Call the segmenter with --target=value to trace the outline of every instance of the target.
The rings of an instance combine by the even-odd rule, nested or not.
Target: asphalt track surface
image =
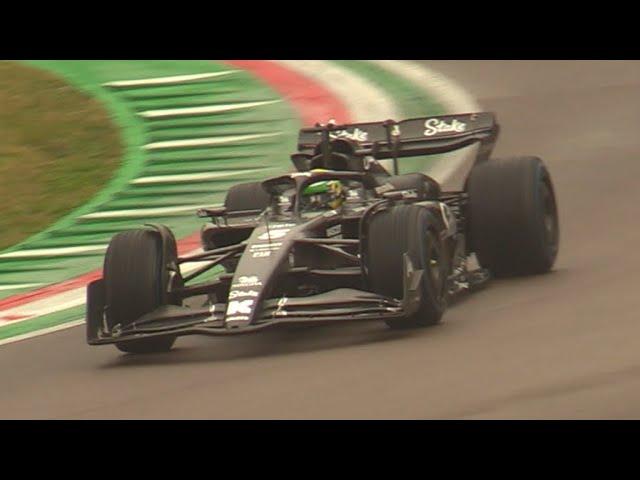
[[[439,326],[412,332],[392,332],[379,323],[270,331],[255,335],[230,338],[187,337],[178,340],[176,349],[168,354],[141,357],[122,355],[112,347],[87,347],[82,326],[0,347],[0,418],[588,418],[640,418],[640,302],[638,272],[640,265],[640,228],[636,227],[640,201],[640,62],[466,62],[429,62],[430,66],[457,81],[480,101],[484,108],[496,112],[503,129],[495,155],[536,154],[545,160],[555,181],[561,216],[561,251],[553,274],[492,283],[488,288],[452,306]]]

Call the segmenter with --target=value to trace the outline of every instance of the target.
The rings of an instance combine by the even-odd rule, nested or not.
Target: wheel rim
[[[543,180],[541,188],[541,194],[543,217],[543,222],[546,242],[552,253],[555,255],[558,247],[559,234],[558,229],[558,222],[557,209],[553,192],[547,183]]]
[[[440,244],[434,234],[431,231],[428,236],[428,252],[427,267],[431,282],[436,294],[437,298],[440,299],[443,297],[444,289],[444,283],[443,279],[445,274],[443,270],[442,253]]]

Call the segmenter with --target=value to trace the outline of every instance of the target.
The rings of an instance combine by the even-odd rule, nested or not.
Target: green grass
[[[88,200],[106,184],[119,165],[122,149],[118,130],[111,122],[106,111],[99,102],[74,88],[50,73],[17,62],[0,61],[0,200],[3,204],[0,219],[0,250],[13,245],[42,230]]]
[[[241,177],[244,181],[259,180],[264,172],[255,167],[278,165],[283,169],[289,168],[289,154],[295,146],[298,122],[295,112],[287,102],[280,102],[245,111],[186,119],[146,120],[136,114],[147,100],[146,89],[119,90],[102,87],[105,82],[164,76],[213,72],[230,69],[221,62],[192,60],[186,61],[127,60],[114,61],[29,60],[20,63],[63,79],[72,88],[93,98],[108,111],[108,116],[117,126],[121,141],[122,159],[120,165],[91,198],[74,207],[36,233],[0,253],[17,252],[30,249],[52,249],[77,245],[104,245],[118,231],[139,227],[149,221],[166,224],[180,238],[196,232],[202,223],[193,210],[161,217],[86,220],[80,217],[90,213],[113,210],[191,204],[213,205],[222,201],[229,186],[242,180],[225,176],[226,182],[217,181],[158,186],[131,185],[131,180],[137,177],[166,174],[207,172],[235,168],[255,169],[255,175]],[[0,257],[0,286],[60,282],[102,266],[104,252],[90,252],[80,255],[48,256],[29,258]],[[182,87],[191,97],[195,92],[215,103],[240,102],[250,99],[267,100],[279,99],[279,95],[249,73],[240,71],[228,77],[183,85],[151,89],[156,99],[163,97],[160,107],[171,107],[174,98],[183,100]],[[247,132],[281,130],[282,136],[272,140],[200,149],[168,151],[147,151],[141,147],[157,138],[168,139],[180,136],[214,135],[223,132]],[[0,290],[0,299],[27,291],[30,287]],[[143,102],[133,97],[146,97]],[[216,93],[215,99],[210,97],[211,91]]]

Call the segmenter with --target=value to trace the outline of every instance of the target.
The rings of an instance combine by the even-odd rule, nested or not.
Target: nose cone
[[[256,227],[247,241],[247,246],[237,266],[229,292],[225,320],[225,325],[228,329],[245,327],[251,325],[260,313],[262,300],[269,297],[271,287],[276,280],[280,267],[288,259],[288,255],[296,236],[295,232],[296,223],[269,222],[268,226],[264,221]]]
[[[241,275],[236,277],[237,279],[232,285],[229,294],[225,319],[225,324],[227,328],[237,328],[249,325],[251,323],[263,285],[263,282],[255,275]]]

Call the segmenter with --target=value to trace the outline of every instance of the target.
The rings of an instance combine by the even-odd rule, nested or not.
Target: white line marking
[[[20,335],[1,340],[0,341],[0,346],[17,342],[31,338],[48,334],[67,329],[85,324],[85,320],[83,319],[72,321],[56,326],[38,330]]]
[[[50,297],[43,298],[20,306],[9,308],[4,310],[0,310],[0,318],[12,316],[21,317],[33,317],[50,314],[58,311],[79,306],[85,302],[86,294],[86,287],[80,287],[71,290],[51,295]],[[28,318],[21,319],[0,321],[0,328],[11,324],[30,319]]]
[[[0,285],[0,291],[13,290],[15,290],[25,288],[29,288],[44,285],[43,283],[29,283],[25,284],[4,285]]]
[[[107,245],[94,245],[92,246],[60,247],[56,248],[26,250],[22,250],[1,254],[0,258],[30,258],[35,257],[58,256],[71,255],[79,253],[98,252],[106,250]]]
[[[168,207],[148,208],[96,212],[84,215],[78,218],[87,219],[123,218],[134,218],[160,216],[178,214],[191,211],[195,213],[199,209],[213,206],[208,204],[206,205],[192,205]]]
[[[139,115],[145,118],[159,118],[183,116],[193,116],[215,114],[222,112],[251,108],[282,102],[282,100],[271,100],[269,101],[250,102],[197,107],[181,108],[157,110],[150,110],[139,113]]]
[[[169,85],[185,83],[193,81],[224,76],[238,72],[238,70],[228,70],[230,71],[225,71],[209,73],[172,76],[151,78],[134,80],[118,81],[109,82],[102,84],[105,87],[121,88],[141,86],[148,86]]]
[[[156,142],[145,145],[143,148],[147,150],[153,150],[173,148],[184,148],[204,146],[210,146],[222,144],[243,142],[249,140],[272,137],[282,135],[282,132],[273,132],[275,133],[252,134],[215,137],[183,140]]]
[[[278,167],[270,167],[266,168],[248,169],[214,173],[203,173],[185,174],[167,175],[143,177],[138,178],[130,182],[133,184],[152,184],[175,183],[186,183],[207,180],[211,180],[219,178],[237,175],[239,176],[249,174],[254,174],[260,171],[273,170]]]
[[[277,62],[292,70],[299,72],[314,79],[337,96],[347,107],[354,121],[359,122],[384,120],[399,117],[399,113],[393,99],[385,92],[365,78],[358,75],[345,68],[327,61],[319,60],[278,60]],[[328,121],[330,119],[316,119],[320,122]]]

